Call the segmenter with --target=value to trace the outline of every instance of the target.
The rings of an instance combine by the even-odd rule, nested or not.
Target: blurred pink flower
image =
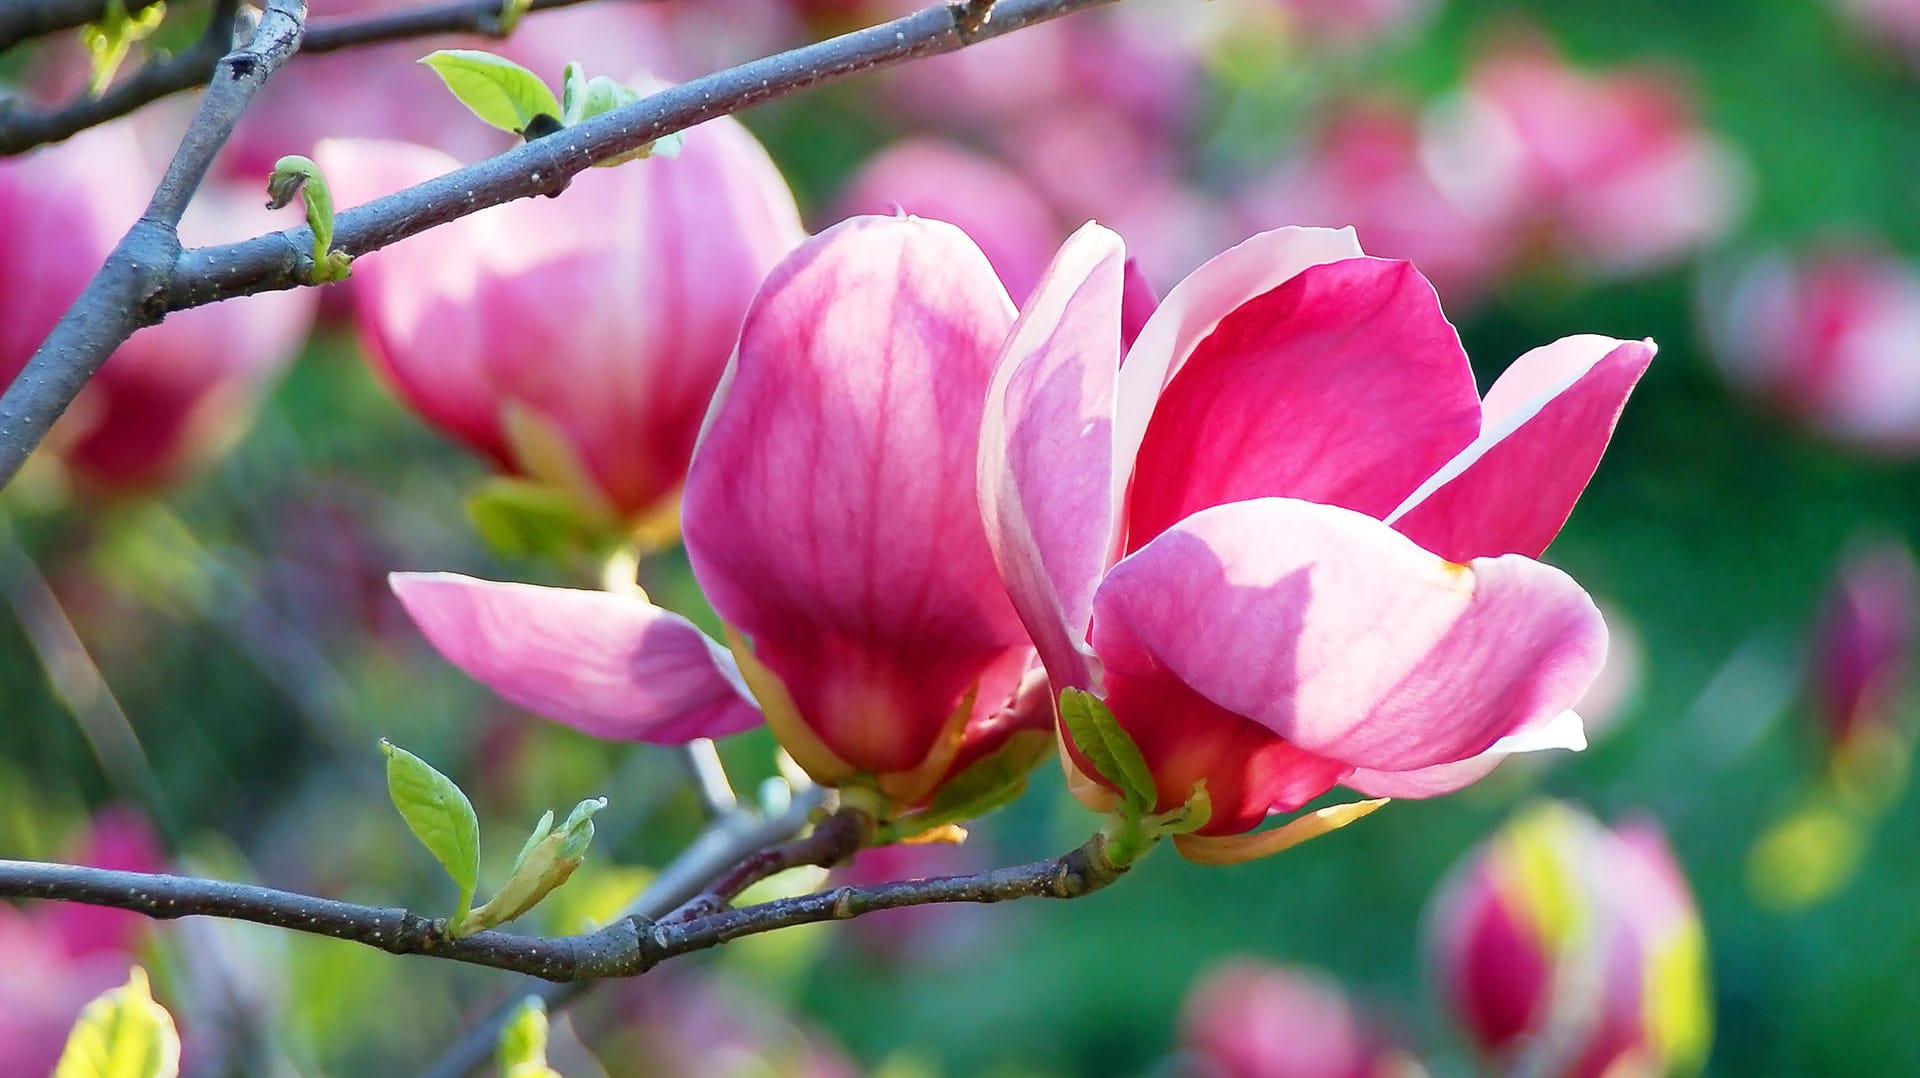
[[[143,490],[167,483],[227,447],[245,430],[257,402],[295,355],[311,326],[317,292],[301,288],[181,311],[137,332],[114,353],[55,428],[46,445],[83,486],[117,492]],[[0,384],[11,381],[139,214],[160,176],[161,162],[148,157],[138,126],[123,121],[89,131],[66,142],[0,162],[0,327]],[[285,222],[266,213],[260,189],[210,183],[202,187],[180,227],[187,246],[242,239],[283,227]]]
[[[1405,32],[1424,22],[1437,6],[1434,0],[1275,0],[1296,31],[1314,41],[1353,45],[1363,44],[1391,34]]]
[[[1010,336],[991,389],[981,443],[980,496],[996,561],[1054,684],[1099,692],[1144,754],[1167,812],[1205,780],[1213,814],[1198,835],[1179,839],[1190,856],[1341,784],[1384,797],[1442,794],[1480,778],[1510,750],[1582,744],[1573,705],[1596,676],[1605,652],[1605,627],[1591,601],[1567,576],[1534,560],[1554,536],[1595,467],[1628,394],[1654,354],[1650,343],[1575,336],[1526,354],[1480,400],[1466,359],[1427,282],[1408,264],[1365,257],[1350,230],[1284,229],[1262,234],[1218,256],[1171,290],[1121,359],[1125,248],[1114,233],[1090,224],[1068,240]],[[1111,804],[1113,785],[1075,751],[1076,789],[1096,808]]]
[[[650,1078],[661,1075],[683,1075],[704,1078],[855,1078],[863,1072],[827,1034],[785,1013],[764,995],[722,978],[679,970],[663,970],[656,975],[619,982],[609,994],[613,1005],[585,1023],[588,1040],[611,1078]]]
[[[731,351],[749,300],[766,272],[803,237],[792,195],[765,152],[736,121],[724,118],[691,129],[682,154],[577,175],[563,199],[518,201],[447,225],[356,261],[353,283],[358,324],[369,354],[400,395],[425,419],[485,455],[505,471],[534,478],[565,493],[597,520],[634,523],[672,509],[706,406]],[[342,203],[350,205],[451,170],[456,163],[433,149],[394,143],[342,141],[322,144],[317,154]]]
[[[1847,19],[1862,39],[1872,45],[1902,50],[1912,59],[1920,62],[1920,3],[1915,0],[1831,0],[1831,4]]]
[[[1828,751],[1842,779],[1858,782],[1902,770],[1911,749],[1913,719],[1910,676],[1920,590],[1910,549],[1897,540],[1855,547],[1844,556],[1814,639],[1811,676],[1813,700]]]
[[[1219,965],[1192,987],[1181,1014],[1182,1078],[1415,1078],[1426,1070],[1367,1015],[1359,1010],[1337,984],[1312,971],[1241,960]]]
[[[1669,264],[1719,239],[1734,224],[1744,203],[1746,180],[1743,162],[1725,141],[1699,128],[1683,88],[1657,73],[1626,67],[1587,72],[1568,63],[1542,40],[1530,39],[1494,50],[1474,63],[1463,90],[1432,115],[1429,153],[1434,173],[1449,188],[1490,204],[1511,203],[1559,256],[1591,272],[1621,275]]]
[[[1776,254],[1756,260],[1707,290],[1707,321],[1717,363],[1733,384],[1845,444],[1877,452],[1906,455],[1920,449],[1920,274],[1905,262],[1867,250],[1834,248],[1795,257]]]
[[[897,142],[867,161],[847,182],[839,198],[836,219],[859,214],[906,213],[955,224],[973,238],[992,263],[1011,296],[1027,296],[1065,234],[1049,205],[1018,175],[987,156],[939,139],[915,138]]]
[[[850,921],[845,928],[852,941],[866,953],[897,966],[924,967],[976,956],[978,947],[988,943],[984,912],[979,906],[957,903],[913,906],[879,912]],[[980,850],[978,836],[970,836],[966,843],[932,842],[908,845],[897,844],[863,849],[849,862],[835,869],[827,887],[843,885],[864,886],[981,872],[989,867],[989,856]]]
[[[975,495],[977,447],[988,379],[1015,310],[984,255],[957,227],[913,217],[862,217],[843,222],[805,243],[773,270],[755,298],[689,469],[684,506],[685,543],[698,581],[730,633],[731,653],[643,597],[484,582],[445,574],[395,574],[394,587],[429,639],[451,660],[516,703],[599,736],[670,742],[737,731],[765,715],[780,743],[821,783],[872,788],[897,809],[920,805],[950,776],[1046,716],[1019,695],[1033,653],[994,571]]]
[[[1518,252],[1518,233],[1508,202],[1484,197],[1488,192],[1450,189],[1430,169],[1418,113],[1406,105],[1382,100],[1352,103],[1333,113],[1304,147],[1276,173],[1245,185],[1240,201],[1246,221],[1259,229],[1284,224],[1352,226],[1367,248],[1384,257],[1403,258],[1419,266],[1449,306],[1470,306],[1509,270]]]
[[[7,1073],[30,1075],[50,1074],[64,1047],[70,1029],[85,1004],[103,992],[125,983],[135,954],[145,940],[147,921],[138,914],[74,904],[57,903],[24,909],[0,903],[0,998],[0,1055]],[[102,868],[154,872],[164,869],[164,857],[146,822],[126,808],[109,808],[96,815],[76,846],[62,855],[64,861]]]
[[[1685,880],[1657,827],[1646,821],[1608,830],[1575,808],[1548,802],[1521,813],[1455,869],[1434,900],[1427,929],[1440,988],[1459,1022],[1488,1062],[1501,1072],[1535,1074],[1551,1078],[1687,1074],[1699,1069],[1711,1039],[1704,933]]]

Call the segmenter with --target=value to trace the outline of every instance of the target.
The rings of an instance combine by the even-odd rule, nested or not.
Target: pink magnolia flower
[[[699,425],[755,289],[768,270],[803,237],[792,196],[765,152],[737,122],[723,118],[690,130],[681,155],[581,173],[562,199],[520,201],[453,223],[356,261],[354,279],[358,327],[371,358],[402,398],[424,418],[502,467],[564,491],[597,519],[632,523],[670,508],[684,475]],[[457,167],[437,150],[392,143],[342,141],[323,144],[317,154],[343,205],[352,205]]]
[[[730,979],[674,969],[660,971],[660,977],[634,978],[610,986],[611,1005],[578,1020],[599,1056],[615,1078],[642,1078],[653,1075],[698,1075],[704,1078],[855,1078],[863,1072],[827,1032],[807,1024],[742,979]]]
[[[1502,1072],[1565,1078],[1691,1073],[1703,1063],[1711,1035],[1704,933],[1687,884],[1658,828],[1648,821],[1608,830],[1577,809],[1549,802],[1521,814],[1456,868],[1436,897],[1427,929],[1440,987],[1456,1018],[1486,1059]]]
[[[1562,257],[1602,274],[1629,273],[1675,261],[1722,236],[1734,224],[1744,200],[1746,170],[1725,141],[1698,128],[1682,88],[1658,74],[1628,69],[1588,73],[1568,64],[1548,45],[1530,40],[1498,50],[1477,62],[1459,96],[1434,116],[1430,153],[1438,168],[1484,200],[1522,205],[1536,228]]]
[[[1765,256],[1740,270],[1725,287],[1709,288],[1707,317],[1719,366],[1733,384],[1845,444],[1878,452],[1904,454],[1920,450],[1920,274],[1903,261],[1865,250],[1830,249],[1795,259],[1780,255]]]
[[[1843,780],[1867,780],[1886,775],[1889,765],[1901,772],[1911,744],[1910,663],[1920,591],[1910,550],[1899,541],[1887,541],[1854,549],[1844,558],[1816,634],[1811,674],[1813,699],[1827,747]]]
[[[993,264],[1011,296],[1027,296],[1065,234],[1050,206],[1023,178],[990,158],[956,144],[927,137],[897,142],[865,163],[848,181],[838,200],[841,216],[903,212],[955,224],[972,237]]]
[[[596,735],[671,742],[737,731],[765,715],[782,744],[819,782],[874,788],[897,809],[919,805],[950,775],[1046,717],[1037,693],[1019,696],[1033,652],[995,572],[973,486],[982,414],[995,356],[1015,313],[987,258],[956,227],[916,218],[864,217],[845,221],[807,242],[775,268],[753,301],[688,474],[684,506],[685,541],[698,581],[730,631],[731,655],[683,620],[635,597],[477,581],[446,575],[396,574],[394,587],[425,633],[448,658],[516,703]]]
[[[1445,793],[1480,778],[1509,750],[1582,743],[1572,707],[1596,676],[1605,654],[1605,626],[1588,596],[1561,572],[1533,560],[1555,535],[1596,465],[1627,395],[1654,355],[1651,343],[1573,336],[1522,356],[1481,401],[1459,343],[1426,282],[1409,264],[1365,257],[1350,230],[1284,229],[1259,235],[1218,256],[1173,289],[1121,357],[1124,246],[1114,233],[1091,224],[1070,238],[1013,329],[994,379],[981,442],[981,501],[995,558],[1057,691],[1071,686],[1097,692],[1146,756],[1165,812],[1180,806],[1204,779],[1213,814],[1199,834],[1178,840],[1189,857],[1226,856],[1271,811],[1292,811],[1337,783],[1383,797]],[[1074,750],[1075,784],[1094,807],[1111,804],[1113,784]]]
[[[50,1074],[85,1003],[110,989],[125,983],[136,952],[146,939],[148,921],[137,914],[71,904],[50,904],[27,910],[0,903],[0,978],[0,1057],[19,1074]],[[95,867],[134,871],[161,871],[164,863],[157,842],[143,820],[126,810],[115,808],[100,813],[63,860]]]
[[[1215,968],[1191,989],[1181,1013],[1181,1038],[1185,1051],[1180,1073],[1187,1078],[1416,1078],[1426,1071],[1332,981],[1312,971],[1238,959]]]
[[[245,430],[256,404],[296,354],[311,325],[315,300],[313,290],[293,290],[187,310],[138,331],[113,354],[56,427],[47,444],[73,479],[90,488],[116,492],[145,490],[171,481],[229,446]],[[0,385],[11,381],[143,210],[146,197],[158,183],[160,163],[148,157],[134,126],[122,121],[18,158],[0,160],[0,314]],[[283,227],[266,213],[259,189],[205,185],[180,226],[183,240],[190,245],[236,240]]]

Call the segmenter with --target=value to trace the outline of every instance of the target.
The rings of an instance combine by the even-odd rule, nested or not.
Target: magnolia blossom
[[[295,290],[209,305],[171,314],[161,323],[139,330],[117,349],[55,427],[46,445],[81,485],[108,491],[140,491],[172,480],[230,445],[244,432],[256,403],[295,355],[312,324],[314,290]],[[137,127],[125,122],[104,126],[19,158],[0,160],[0,385],[11,381],[143,210],[146,197],[158,183],[161,163],[147,156]],[[181,237],[189,246],[235,240],[281,227],[264,209],[259,189],[209,183],[202,188],[180,226]]]
[[[520,201],[454,222],[355,262],[357,323],[370,356],[404,400],[426,419],[513,474],[524,475],[565,492],[593,518],[631,523],[672,509],[700,423],[755,289],[768,270],[803,237],[792,195],[765,152],[736,121],[721,118],[689,131],[682,154],[577,175],[563,199]],[[351,205],[454,169],[458,163],[435,150],[395,143],[344,141],[323,143],[317,154],[343,204]]]
[[[1206,975],[1189,993],[1181,1017],[1183,1064],[1178,1073],[1188,1078],[1417,1078],[1427,1073],[1388,1033],[1351,1001],[1338,985],[1315,972],[1241,960],[1222,965]]]
[[[1910,663],[1920,591],[1911,553],[1903,543],[1890,541],[1857,548],[1844,557],[1815,637],[1810,686],[1825,742],[1844,780],[1867,781],[1902,770],[1911,750]]]
[[[1695,1072],[1704,1060],[1709,1040],[1709,988],[1702,927],[1685,880],[1657,827],[1643,822],[1609,830],[1572,807],[1547,803],[1522,814],[1457,867],[1437,896],[1427,926],[1439,984],[1450,1007],[1478,1049],[1499,1071],[1567,1078],[1674,1075]]]
[[[1409,264],[1365,257],[1350,230],[1288,228],[1262,234],[1218,256],[1173,289],[1122,354],[1125,247],[1113,232],[1089,224],[1068,241],[1014,327],[994,378],[981,441],[980,496],[996,561],[1057,691],[1073,686],[1101,695],[1153,771],[1162,812],[1179,808],[1204,781],[1213,815],[1199,833],[1177,840],[1190,857],[1227,860],[1259,849],[1234,838],[1274,811],[1292,811],[1338,783],[1378,796],[1424,796],[1452,790],[1480,778],[1511,750],[1583,744],[1573,707],[1605,659],[1606,629],[1590,598],[1562,572],[1533,560],[1553,538],[1595,468],[1627,395],[1653,357],[1652,343],[1574,336],[1523,355],[1481,400],[1462,349],[1427,283]],[[1069,742],[1070,781],[1092,807],[1110,806],[1118,788]]]
[[[1717,363],[1734,385],[1844,443],[1873,451],[1904,454],[1920,450],[1920,276],[1910,264],[1866,250],[1831,249],[1794,259],[1778,254],[1760,258],[1707,288],[1708,319]]]
[[[1658,74],[1630,69],[1586,72],[1569,64],[1549,46],[1531,40],[1497,50],[1476,62],[1462,91],[1435,111],[1430,122],[1430,162],[1441,182],[1483,203],[1510,203],[1518,226],[1540,234],[1559,255],[1600,274],[1630,273],[1672,262],[1720,237],[1732,226],[1743,204],[1747,177],[1742,162],[1725,141],[1698,128],[1683,89]]]
[[[804,244],[774,269],[753,301],[689,470],[684,503],[685,540],[696,577],[729,630],[730,651],[642,597],[493,583],[446,575],[396,574],[394,588],[427,635],[450,659],[518,704],[596,735],[673,742],[735,731],[766,717],[779,741],[818,782],[875,791],[885,813],[922,804],[948,778],[1047,718],[1039,678],[1027,678],[1033,651],[998,579],[974,492],[979,432],[994,360],[1016,312],[986,257],[957,227],[911,217],[862,217],[839,224]]]

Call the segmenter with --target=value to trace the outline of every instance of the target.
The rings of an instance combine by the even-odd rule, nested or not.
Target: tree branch
[[[339,214],[333,247],[357,256],[494,205],[525,197],[557,194],[582,170],[685,128],[800,90],[916,58],[938,54],[1115,0],[998,0],[996,4],[962,3],[944,5],[687,82],[491,158]],[[312,237],[305,225],[238,243],[185,251],[163,266],[148,266],[139,280],[88,288],[0,401],[0,485],[8,483],[51,424],[116,345],[135,330],[171,312],[239,296],[297,287],[311,262]],[[117,256],[101,275],[128,272]]]
[[[250,99],[267,77],[299,48],[305,17],[305,0],[271,0],[249,42],[224,56],[219,62],[226,76],[214,80],[141,219],[131,228],[0,399],[0,485],[9,482],[26,456],[111,353],[139,327],[157,321],[168,309],[166,298],[181,250],[176,228],[189,202]]]
[[[23,41],[82,26],[102,19],[107,0],[10,0],[0,6],[0,53]],[[129,15],[135,15],[160,0],[125,0],[125,9]]]
[[[149,60],[130,77],[114,84],[98,96],[84,94],[57,106],[34,111],[20,97],[0,99],[0,157],[16,154],[40,145],[60,141],[89,128],[130,113],[161,98],[207,84],[230,43],[236,0],[218,0],[212,22],[191,47],[177,54]],[[445,0],[411,9],[360,16],[340,16],[317,19],[309,25],[300,51],[304,54],[326,53],[371,44],[442,33],[471,33],[503,38],[508,32],[499,19],[500,0]],[[530,12],[581,4],[589,0],[533,0]]]
[[[544,938],[489,931],[449,939],[444,918],[429,918],[402,908],[371,907],[246,884],[46,863],[0,860],[0,896],[61,900],[128,910],[158,919],[213,915],[359,943],[398,955],[423,955],[521,973],[556,982],[641,975],[668,959],[747,936],[804,924],[853,918],[880,910],[936,903],[988,903],[1035,897],[1072,898],[1098,891],[1126,871],[1106,860],[1104,837],[1097,835],[1062,857],[970,875],[837,888],[826,892],[709,913],[697,902],[692,916],[655,921],[632,915],[586,935]],[[836,853],[846,838],[838,834],[814,845],[804,838],[791,846]]]

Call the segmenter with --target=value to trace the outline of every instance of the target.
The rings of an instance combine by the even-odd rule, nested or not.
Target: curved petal
[[[1372,518],[1340,508],[1288,499],[1261,499],[1209,508],[1184,520],[1112,569],[1096,595],[1092,645],[1112,678],[1126,671],[1160,667],[1226,711],[1247,717],[1305,751],[1358,767],[1401,772],[1465,759],[1572,706],[1596,676],[1604,659],[1607,630],[1586,592],[1557,569],[1515,555],[1458,565],[1438,558]]]
[[[1340,784],[1372,796],[1398,798],[1426,798],[1451,793],[1481,780],[1513,754],[1553,749],[1582,750],[1587,744],[1583,722],[1578,714],[1570,710],[1552,717],[1537,727],[1503,737],[1482,753],[1464,760],[1408,771],[1387,771],[1357,769]]]
[[[1162,391],[1134,463],[1127,524],[1127,548],[1137,549],[1179,519],[1207,506],[1256,497],[1280,496],[1337,505],[1382,517],[1438,468],[1472,441],[1480,426],[1481,407],[1467,358],[1431,287],[1409,263],[1372,259],[1350,259],[1305,269],[1279,287],[1244,302],[1194,347],[1184,366]]]
[[[1110,469],[1114,378],[1119,366],[1125,249],[1117,234],[1090,222],[1070,238],[1047,269],[1008,338],[988,392],[980,443],[979,494],[988,540],[1008,590],[1058,690],[1067,687],[1091,688],[1094,680],[1085,641],[1094,590],[1114,547],[1114,477]]]
[[[1508,553],[1537,557],[1558,533],[1597,466],[1629,395],[1652,361],[1656,348],[1651,340],[1627,342],[1600,336],[1572,336],[1523,354],[1491,387],[1484,403],[1484,425],[1480,436],[1419,488],[1387,520],[1429,551],[1454,560]]]
[[[1212,332],[1222,319],[1247,301],[1274,289],[1307,267],[1364,255],[1351,228],[1337,229],[1285,227],[1258,234],[1212,258],[1175,286],[1144,322],[1128,352],[1116,389],[1116,411],[1113,444],[1114,475],[1129,476],[1159,395],[1200,341]]]
[[[1122,354],[1131,349],[1159,304],[1158,296],[1136,257],[1128,257],[1125,262],[1121,322]]]
[[[512,703],[596,737],[666,743],[731,734],[759,724],[761,715],[748,697],[732,657],[685,619],[631,595],[488,581],[450,573],[391,573],[391,587],[422,632],[444,657]]]
[[[800,714],[834,753],[852,766],[880,773],[912,769],[930,752],[959,699],[1010,648],[1026,648],[1026,638],[989,552],[977,491],[980,430],[993,363],[1013,320],[1012,306],[984,254],[952,225],[914,218],[861,217],[839,224],[804,244],[773,271],[749,309],[734,359],[694,456],[684,499],[685,540],[696,574],[721,617],[752,639],[757,658],[784,681]],[[980,700],[1002,700],[1020,676],[1017,664],[1004,664],[1008,684],[980,686]]]

